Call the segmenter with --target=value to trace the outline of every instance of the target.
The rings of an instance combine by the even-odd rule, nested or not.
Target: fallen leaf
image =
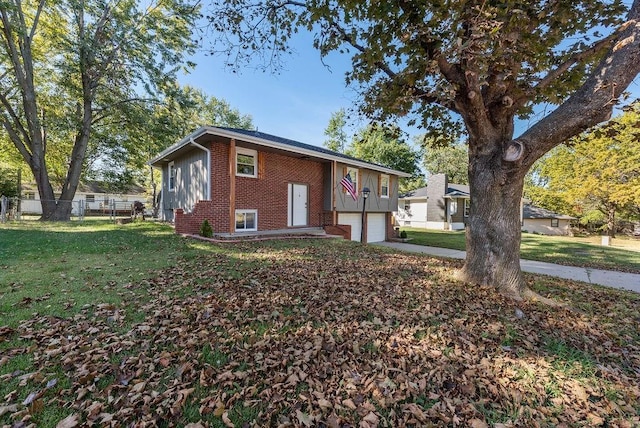
[[[62,420],[57,423],[56,428],[73,428],[79,425],[78,418],[79,417],[75,414],[71,414]]]

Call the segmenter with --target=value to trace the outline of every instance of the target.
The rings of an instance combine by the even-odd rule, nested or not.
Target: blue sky
[[[323,61],[331,68],[324,67],[317,49],[313,49],[311,36],[300,36],[295,42],[296,53],[284,57],[284,70],[277,74],[246,68],[236,73],[224,66],[224,57],[199,54],[193,59],[198,65],[191,73],[182,77],[181,82],[201,89],[209,95],[226,100],[229,104],[244,114],[250,114],[259,131],[315,145],[322,145],[325,139],[324,131],[332,114],[342,108],[350,108],[356,98],[355,90],[345,87],[344,74],[351,64],[347,56],[333,55]]]
[[[251,114],[254,124],[260,131],[310,144],[321,146],[326,138],[324,131],[332,114],[342,108],[348,109],[354,106],[357,95],[353,89],[345,86],[344,74],[351,64],[348,55],[333,54],[324,59],[324,65],[317,50],[312,47],[312,34],[299,34],[293,41],[296,53],[284,57],[284,69],[277,74],[246,68],[235,73],[230,69],[224,67],[225,57],[207,55],[203,52],[196,55],[192,60],[198,64],[196,68],[180,79],[181,83],[190,85],[203,90],[209,95],[226,100],[230,105],[244,114]],[[347,130],[350,142],[351,135],[368,123],[363,119],[354,119]],[[640,92],[639,78],[627,88],[637,97]],[[529,122],[521,122],[516,125],[516,136],[520,134],[529,126]],[[419,129],[402,128],[411,136],[419,134]],[[546,113],[542,110],[539,115],[531,119],[531,124],[537,122]]]

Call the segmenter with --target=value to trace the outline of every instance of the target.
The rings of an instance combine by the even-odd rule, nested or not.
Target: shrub
[[[211,226],[209,222],[205,219],[202,224],[200,228],[199,234],[204,237],[211,238],[213,235],[213,231]]]
[[[407,232],[403,230],[400,233],[399,237],[402,239],[406,239],[407,237]]]

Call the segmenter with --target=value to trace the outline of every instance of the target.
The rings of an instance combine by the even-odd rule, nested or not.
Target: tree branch
[[[524,165],[528,167],[550,149],[598,123],[609,119],[620,94],[627,88],[640,71],[640,0],[634,0],[628,14],[627,21],[616,34],[615,41],[582,86],[574,94],[555,110],[527,131],[518,139],[527,145],[527,154],[524,159]]]
[[[2,123],[11,140],[14,144],[23,157],[23,158],[30,166],[32,158],[31,153],[28,148],[24,144],[20,138],[11,125],[11,121],[9,119],[6,114],[2,114]]]
[[[546,88],[547,87],[560,76],[564,73],[572,66],[599,52],[611,47],[617,36],[616,32],[608,36],[608,37],[597,42],[586,50],[577,53],[573,55],[562,64],[555,69],[552,70],[533,87],[533,91],[538,91]]]

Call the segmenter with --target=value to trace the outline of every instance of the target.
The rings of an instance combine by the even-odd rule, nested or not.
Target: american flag
[[[357,193],[349,173],[347,173],[347,175],[341,180],[341,184],[352,197],[355,200],[357,200]]]

